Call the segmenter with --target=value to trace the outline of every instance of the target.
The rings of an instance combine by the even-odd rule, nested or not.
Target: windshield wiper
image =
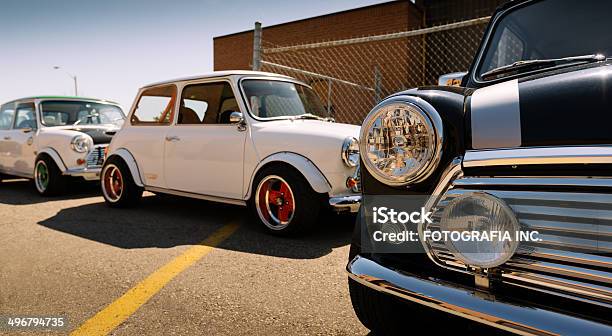
[[[579,63],[588,63],[606,60],[606,56],[601,54],[596,54],[594,55],[589,55],[577,56],[554,59],[546,59],[524,60],[518,61],[511,64],[499,67],[486,72],[481,75],[482,79],[486,79],[497,75],[517,71],[531,70],[532,69]]]
[[[305,114],[295,116],[292,118],[293,120],[304,119],[310,119],[327,121],[328,119],[313,114],[307,113]]]

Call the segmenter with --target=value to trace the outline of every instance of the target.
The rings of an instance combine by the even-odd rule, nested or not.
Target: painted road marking
[[[235,232],[239,227],[238,223],[231,223],[222,227],[216,231],[199,245],[192,247],[150,275],[104,309],[88,320],[77,329],[72,332],[70,336],[91,335],[106,335],[116,328],[127,319],[179,274],[194,264],[210,252],[217,246]]]

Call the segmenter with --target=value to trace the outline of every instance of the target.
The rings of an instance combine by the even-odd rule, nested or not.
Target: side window
[[[178,118],[178,124],[188,125],[201,124],[229,124],[229,115],[235,111],[239,111],[235,97],[229,83],[224,82],[215,83],[195,84],[186,86],[183,90]]]
[[[17,105],[15,114],[15,118],[14,129],[23,129],[27,128],[36,129],[37,127],[36,118],[35,107],[34,103],[23,103]]]
[[[1,106],[0,109],[0,130],[7,130],[11,128],[13,123],[13,119],[15,112],[14,105],[15,104],[11,103],[10,104],[6,104]]]
[[[174,115],[174,107],[176,99],[177,90],[174,85],[170,85],[146,89],[141,95],[137,104],[135,112],[131,115],[131,123],[134,125],[167,125],[172,122]]]

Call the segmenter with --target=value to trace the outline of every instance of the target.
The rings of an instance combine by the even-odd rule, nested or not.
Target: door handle
[[[11,140],[11,137],[10,136],[6,136],[2,139],[7,140]]]
[[[180,138],[177,136],[166,136],[165,140],[169,142],[180,141]]]

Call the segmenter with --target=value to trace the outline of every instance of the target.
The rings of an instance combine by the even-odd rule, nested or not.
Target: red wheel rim
[[[102,184],[103,182],[103,190],[104,194],[109,201],[114,202],[118,201],[121,197],[124,187],[123,178],[121,172],[117,166],[113,165],[109,165],[104,169]]]
[[[256,204],[258,213],[263,222],[270,228],[277,230],[284,229],[291,221],[295,212],[295,200],[293,192],[290,186],[285,180],[278,176],[268,176],[259,183],[256,194]]]

